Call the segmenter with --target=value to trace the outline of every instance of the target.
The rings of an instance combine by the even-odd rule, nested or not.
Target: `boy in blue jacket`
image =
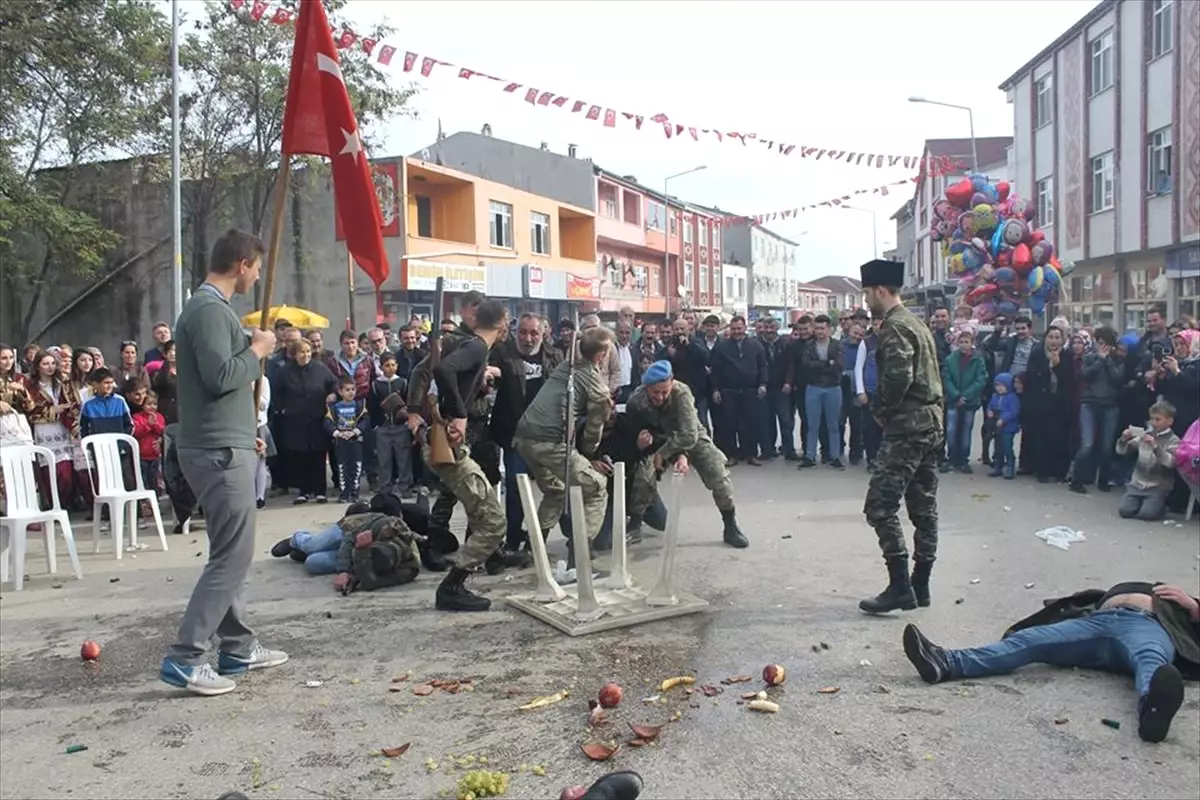
[[[344,375],[339,381],[338,391],[339,399],[329,405],[324,425],[325,429],[333,438],[333,447],[338,467],[341,490],[340,501],[346,503],[358,501],[363,459],[363,440],[370,424],[365,402],[355,399],[357,388],[353,378]]]
[[[80,416],[80,433],[82,437],[98,434],[109,434],[114,433],[131,435],[133,428],[132,415],[126,399],[115,392],[116,382],[115,376],[106,367],[92,371],[88,380],[96,386],[96,395],[84,404]]]
[[[996,450],[991,471],[988,477],[998,477],[1003,474],[1004,478],[1010,480],[1015,478],[1014,438],[1020,429],[1020,400],[1014,389],[1014,380],[1012,375],[1006,372],[997,374],[993,386],[994,392],[988,406],[987,417],[995,425]]]

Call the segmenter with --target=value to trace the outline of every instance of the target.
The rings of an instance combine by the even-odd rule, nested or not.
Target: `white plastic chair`
[[[96,553],[100,551],[102,508],[108,506],[117,559],[122,559],[127,509],[130,532],[129,545],[137,547],[137,503],[147,500],[152,511],[163,551],[168,551],[168,546],[156,492],[144,487],[140,468],[140,453],[136,440],[131,436],[123,434],[96,434],[83,438],[82,443],[89,471],[94,468],[96,477],[93,530],[93,542]],[[122,444],[126,445],[133,454],[135,489],[125,490],[120,450]]]
[[[29,526],[41,523],[44,529],[46,555],[49,573],[56,573],[56,554],[54,536],[54,523],[60,526],[76,578],[81,580],[82,574],[74,539],[67,512],[61,508],[55,476],[55,461],[53,453],[46,448],[33,445],[8,445],[0,449],[8,514],[0,520],[0,530],[8,530],[9,546],[0,548],[0,583],[9,580],[8,572],[10,564],[9,545],[12,549],[13,584],[16,591],[23,589],[26,547]],[[44,461],[50,472],[51,509],[41,511],[35,475],[38,460]]]

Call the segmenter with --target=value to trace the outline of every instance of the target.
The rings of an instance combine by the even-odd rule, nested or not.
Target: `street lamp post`
[[[172,33],[170,49],[171,71],[171,157],[172,239],[173,247],[172,260],[173,320],[177,319],[182,310],[183,300],[181,195],[180,124],[179,55],[179,0],[172,0]]]
[[[670,253],[669,224],[670,214],[668,185],[670,180],[706,169],[706,165],[700,165],[688,170],[667,176],[664,180],[663,202],[665,215],[663,222],[664,228],[663,232],[664,238],[664,261],[663,276],[664,286],[669,280],[669,257]],[[679,226],[679,235],[682,241],[682,233],[683,219],[681,214]]]
[[[874,259],[879,257],[877,228],[877,217],[875,211],[854,206],[842,204],[840,208],[856,211],[870,215],[872,220],[873,246],[872,254]]]
[[[976,144],[973,122],[973,113],[970,107],[931,100],[918,96],[913,96],[908,98],[909,102],[929,104],[962,110],[965,110],[968,114],[970,129],[970,138],[973,168],[978,173],[979,165]]]

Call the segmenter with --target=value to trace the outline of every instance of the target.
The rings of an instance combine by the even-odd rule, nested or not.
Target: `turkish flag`
[[[340,68],[337,50],[321,0],[300,0],[282,135],[282,153],[284,157],[301,154],[323,156],[330,159],[336,210],[346,236],[347,249],[378,288],[388,276],[389,270],[382,237],[382,217],[371,171]]]

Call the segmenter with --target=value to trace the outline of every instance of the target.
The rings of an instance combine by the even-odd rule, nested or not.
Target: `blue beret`
[[[661,383],[673,377],[673,370],[670,362],[665,360],[660,360],[650,365],[642,376],[642,381],[643,385],[648,386]]]
[[[1140,342],[1140,338],[1136,333],[1128,332],[1120,338],[1119,342],[1128,348],[1131,349],[1137,346]]]

